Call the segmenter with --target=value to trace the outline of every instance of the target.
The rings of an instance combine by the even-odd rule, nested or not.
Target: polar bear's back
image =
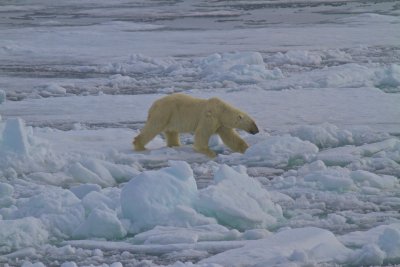
[[[207,99],[196,98],[188,95],[182,94],[171,94],[156,101],[152,106],[149,111],[149,119],[153,119],[152,116],[157,117],[163,120],[163,121],[159,123],[166,123],[167,127],[164,131],[173,131],[182,133],[185,132],[194,132],[197,126],[202,113],[204,112],[204,109],[207,104]]]

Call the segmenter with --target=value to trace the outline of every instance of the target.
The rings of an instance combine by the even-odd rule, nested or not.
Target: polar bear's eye
[[[239,120],[243,119],[243,115],[239,114],[238,117]]]

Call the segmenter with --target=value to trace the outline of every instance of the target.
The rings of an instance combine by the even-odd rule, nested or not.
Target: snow
[[[297,1],[168,1],[82,0],[58,1],[38,0],[33,4],[24,0],[0,6],[0,70],[0,266],[80,266],[210,267],[233,266],[365,266],[395,265],[400,263],[400,183],[400,94],[399,5],[394,1]],[[244,154],[232,153],[216,135],[208,143],[218,155],[214,160],[193,151],[193,135],[181,134],[181,147],[168,148],[161,134],[150,142],[147,151],[134,152],[131,143],[147,119],[147,110],[156,99],[175,92],[180,92],[202,98],[218,97],[248,113],[257,123],[261,133],[254,136],[238,130],[250,147]]]

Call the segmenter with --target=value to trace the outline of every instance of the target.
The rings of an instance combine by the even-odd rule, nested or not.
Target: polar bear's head
[[[252,118],[250,118],[250,116],[245,113],[240,112],[236,117],[236,122],[234,123],[234,127],[231,128],[235,128],[243,130],[254,135],[255,133],[256,135],[259,131],[259,130],[256,124]]]
[[[229,128],[233,128],[240,129],[252,134],[258,134],[259,130],[255,122],[249,115],[244,112],[240,110],[217,98],[210,99],[211,109],[214,117],[216,117],[221,125]]]

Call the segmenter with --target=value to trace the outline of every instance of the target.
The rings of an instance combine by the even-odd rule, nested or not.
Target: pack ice
[[[244,164],[262,172],[263,168],[289,169],[280,176],[270,180],[248,177],[250,170],[241,165],[235,167],[211,162],[194,165],[196,174],[214,171],[213,180],[205,188],[198,189],[192,167],[184,161],[170,161],[169,166],[158,170],[139,171],[131,164],[115,163],[122,155],[114,151],[106,157],[94,154],[89,157],[82,152],[56,153],[51,142],[39,138],[40,134],[62,134],[51,130],[36,132],[20,119],[9,119],[1,124],[1,155],[3,164],[7,162],[7,168],[2,168],[2,174],[6,179],[0,185],[2,259],[10,259],[17,255],[28,256],[34,253],[62,253],[63,245],[77,247],[81,256],[91,252],[95,258],[99,251],[114,250],[121,254],[141,253],[203,259],[197,266],[249,266],[260,264],[274,265],[316,263],[354,264],[395,262],[400,253],[387,244],[400,242],[397,225],[393,224],[384,230],[379,226],[366,232],[352,232],[338,237],[330,231],[351,230],[352,224],[349,220],[358,218],[348,210],[339,208],[325,218],[315,216],[331,205],[344,205],[351,202],[361,211],[371,206],[361,195],[373,197],[383,193],[389,195],[400,187],[398,179],[389,173],[375,174],[364,168],[354,168],[361,162],[382,158],[382,152],[396,160],[398,141],[385,134],[360,134],[359,129],[343,130],[328,124],[295,128],[290,132],[295,136],[262,136],[249,141],[253,144],[243,156],[232,156],[230,164]],[[347,164],[349,168],[334,166],[326,155],[335,153],[338,148],[346,148],[353,157]],[[373,224],[379,217],[379,213],[367,217]],[[26,165],[33,166],[39,170],[29,174]],[[173,266],[192,266],[191,263],[177,263]],[[219,160],[225,162],[227,157],[222,155]],[[55,171],[47,176],[45,170]],[[361,240],[355,244],[353,236]],[[61,245],[48,245],[49,241]],[[396,205],[387,201],[385,205]],[[302,166],[295,170],[292,166]]]
[[[25,267],[146,267],[383,266],[400,265],[400,140],[400,91],[399,4],[395,1],[284,0],[280,1],[84,1],[8,1],[0,6],[0,116],[0,267]],[[212,160],[194,152],[192,135],[181,135],[182,147],[166,148],[163,136],[157,136],[148,146],[148,150],[138,153],[131,150],[130,143],[145,123],[148,109],[155,100],[173,92],[181,92],[201,98],[219,97],[252,115],[261,132],[254,136],[238,131],[250,146],[244,154],[233,153],[215,136],[208,144],[219,156]]]

